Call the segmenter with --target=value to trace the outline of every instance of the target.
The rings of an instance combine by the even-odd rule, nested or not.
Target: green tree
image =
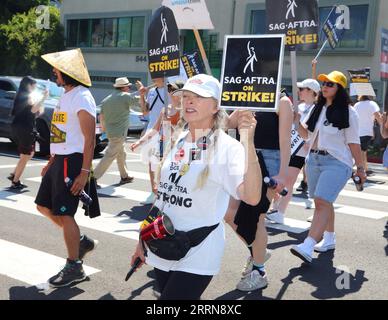
[[[23,13],[27,12],[32,8],[36,7],[40,5],[48,5],[50,2],[50,0],[27,0],[29,1],[23,0],[1,0],[2,3],[0,7],[0,23],[7,23],[12,17],[14,15],[18,13]]]
[[[0,74],[9,75],[16,75],[23,76],[29,74],[36,77],[43,78],[49,77],[51,73],[51,68],[41,57],[42,54],[64,50],[64,41],[63,28],[60,22],[60,17],[59,10],[55,7],[49,7],[49,29],[37,28],[36,23],[38,17],[34,8],[30,9],[27,13],[21,13],[14,15],[7,25],[0,25]]]

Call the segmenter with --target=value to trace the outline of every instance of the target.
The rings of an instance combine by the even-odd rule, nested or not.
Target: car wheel
[[[36,123],[37,130],[39,134],[42,139],[43,140],[39,141],[40,145],[40,152],[36,153],[40,156],[46,156],[50,154],[50,132],[48,127],[46,123],[42,120],[38,120]]]

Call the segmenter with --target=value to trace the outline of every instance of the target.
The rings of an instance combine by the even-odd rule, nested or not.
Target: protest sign
[[[285,44],[288,49],[304,50],[317,48],[318,42],[318,27],[319,23],[318,4],[316,0],[266,0],[267,29],[269,34],[277,34],[282,33],[286,34]]]
[[[151,75],[151,78],[160,78],[178,75],[180,71],[179,33],[172,9],[162,6],[156,11],[152,17],[150,25],[148,29],[148,57],[149,71]]]
[[[169,7],[173,12],[179,29],[195,29],[199,30],[204,29],[214,29],[213,23],[212,23],[209,12],[206,5],[205,0],[163,0],[162,5]]]
[[[187,53],[182,56],[181,55],[180,68],[180,72],[179,76],[169,77],[169,82],[172,82],[178,80],[186,81],[188,79],[198,74],[200,74],[205,73],[205,69],[201,58],[199,52],[195,51],[191,53]]]
[[[222,93],[221,100],[221,107],[227,109],[246,109],[258,111],[270,111],[275,112],[277,109],[281,84],[281,80],[284,51],[284,35],[262,35],[258,36],[250,35],[243,35],[239,36],[225,36],[224,52],[221,76]]]
[[[372,86],[370,82],[370,68],[363,68],[365,69],[352,70],[348,70],[348,71],[350,78],[350,95],[353,96],[376,96],[376,95]]]

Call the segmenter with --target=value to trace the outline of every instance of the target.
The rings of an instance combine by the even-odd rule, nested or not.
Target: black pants
[[[161,294],[159,300],[199,300],[202,294],[205,290],[211,281],[213,276],[201,275],[189,273],[178,271],[174,271],[166,272],[159,269],[155,268],[156,281],[157,281]]]

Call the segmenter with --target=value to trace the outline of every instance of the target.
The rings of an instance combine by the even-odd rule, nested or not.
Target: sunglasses
[[[322,83],[322,86],[324,86],[332,88],[335,86],[335,83],[331,82],[326,82],[326,81]]]

